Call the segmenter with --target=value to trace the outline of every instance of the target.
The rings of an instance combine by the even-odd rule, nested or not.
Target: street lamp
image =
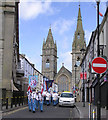
[[[75,102],[76,100],[76,68],[78,67],[75,63],[74,68],[75,66]]]
[[[85,88],[84,75],[84,62],[83,64],[83,107],[85,107]],[[83,48],[79,51],[81,51],[82,55],[84,55],[85,49]]]
[[[98,86],[98,95],[97,108],[97,119],[100,120],[101,118],[101,97],[100,93],[101,95],[100,84],[100,74],[97,74]],[[99,8],[100,0],[96,0],[97,6],[97,34],[98,32],[97,37],[97,56],[99,57],[100,56],[99,43]]]

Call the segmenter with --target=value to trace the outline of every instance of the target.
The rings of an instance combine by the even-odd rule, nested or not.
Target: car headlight
[[[71,102],[74,102],[74,100],[71,100]]]

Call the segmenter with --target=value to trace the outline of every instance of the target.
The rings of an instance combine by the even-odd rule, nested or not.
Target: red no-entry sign
[[[107,69],[107,62],[104,58],[100,57],[95,58],[92,62],[92,67],[95,72],[99,74],[104,73]]]

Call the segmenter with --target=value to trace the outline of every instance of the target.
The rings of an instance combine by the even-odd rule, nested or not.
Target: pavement
[[[85,107],[83,107],[83,102],[76,102],[75,104],[78,111],[79,111],[80,117],[81,118],[89,118],[89,108],[90,104],[87,102],[85,102]],[[106,118],[108,120],[108,110],[104,109],[106,108],[101,108],[101,118]],[[96,112],[97,110],[97,106],[96,106],[92,104],[91,105],[91,118],[93,118],[93,110],[94,108]],[[97,116],[97,113],[95,113],[95,116]]]

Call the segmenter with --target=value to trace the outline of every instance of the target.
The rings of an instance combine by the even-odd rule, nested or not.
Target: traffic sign
[[[98,58],[93,59],[92,63],[92,67],[95,72],[99,74],[104,73],[107,69],[107,62],[104,58],[100,57],[96,57]]]

